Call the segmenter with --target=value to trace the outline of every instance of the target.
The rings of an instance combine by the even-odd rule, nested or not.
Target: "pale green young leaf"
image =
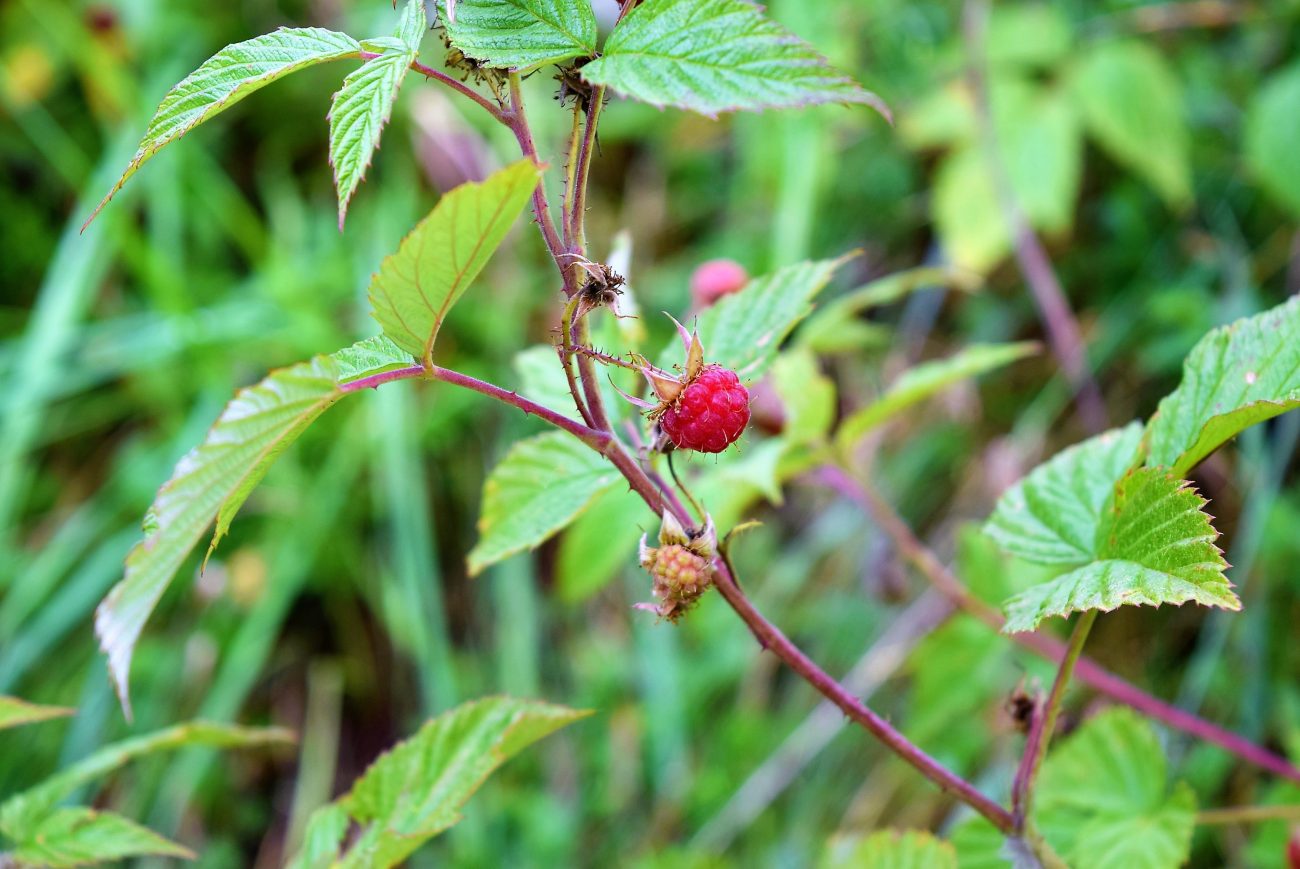
[[[620,478],[617,470],[600,455],[567,433],[550,432],[517,442],[489,475],[485,483],[479,525],[480,539],[468,556],[470,572],[475,575],[492,564],[523,550],[535,547],[569,524],[597,497]]]
[[[1070,85],[1089,132],[1112,157],[1146,179],[1170,205],[1179,209],[1191,203],[1190,138],[1180,84],[1164,57],[1151,45],[1134,41],[1098,42],[1086,52],[1070,74]]]
[[[388,53],[372,59],[346,77],[341,88],[334,96],[329,116],[329,152],[337,189],[340,230],[344,224],[350,199],[363,179],[380,140],[381,133],[391,114],[398,92],[415,54],[409,51]]]
[[[1177,389],[1162,400],[1149,426],[1149,464],[1168,466],[1176,476],[1182,476],[1217,448],[1248,427],[1300,406],[1300,297],[1293,297],[1281,306],[1209,332],[1193,349],[1184,361],[1183,378]]]
[[[1166,782],[1166,763],[1163,750],[1151,725],[1130,709],[1115,706],[1089,720],[1076,732],[1059,743],[1044,762],[1035,792],[1033,815],[1036,827],[1073,869],[1107,869],[1120,866],[1136,869],[1175,869],[1185,863],[1189,854],[1196,809],[1193,791],[1181,782],[1171,791]]]
[[[701,314],[695,324],[704,348],[706,361],[732,369],[745,381],[761,376],[775,356],[784,338],[811,312],[813,300],[845,260],[839,259],[795,263],[771,274],[751,280],[740,292],[727,296]],[[659,358],[658,366],[669,370],[684,363],[684,351],[680,339],[674,338]]]
[[[1034,630],[1044,618],[1091,610],[1110,611],[1122,605],[1180,604],[1189,601],[1236,611],[1241,605],[1225,575],[1228,566],[1215,542],[1218,536],[1203,508],[1206,502],[1188,485],[1161,468],[1140,468],[1129,472],[1116,484],[1111,502],[1101,514],[1089,563],[1048,582],[1030,588],[1005,602],[1007,620],[1004,630],[1008,633]]]
[[[452,45],[484,66],[495,68],[530,68],[545,64],[559,64],[569,60],[595,56],[597,44],[597,23],[589,0],[457,0],[454,22],[445,15],[445,1],[439,5],[444,9],[443,19]]]
[[[604,588],[624,568],[637,568],[637,541],[642,534],[650,534],[652,538],[660,522],[640,496],[624,487],[615,486],[605,490],[565,531],[561,539],[555,568],[557,588],[560,599],[567,603],[581,602]]]
[[[352,36],[319,28],[284,28],[277,31],[225,47],[167,93],[154,115],[136,153],[120,178],[88,219],[87,225],[136,171],[159,150],[209,118],[277,79],[305,67],[329,61],[360,56],[361,46]]]
[[[818,864],[821,869],[958,869],[957,855],[952,845],[937,838],[925,831],[884,829],[865,836],[836,836],[830,840]]]
[[[345,362],[327,355],[273,373],[259,383],[240,391],[223,411],[202,444],[184,456],[157,495],[144,520],[144,540],[128,553],[124,577],[97,608],[95,623],[102,650],[109,658],[109,669],[125,711],[129,716],[128,677],[133,648],[148,616],[187,556],[212,524],[216,524],[209,555],[228,528],[236,512],[282,452],[289,447],[314,420],[345,394],[341,383],[410,363],[409,359],[392,345],[371,339],[340,353]],[[359,366],[362,362],[376,366],[372,373]]]
[[[821,371],[815,355],[804,347],[797,347],[777,356],[772,366],[772,383],[784,406],[785,416],[781,439],[790,444],[808,444],[822,442],[833,424],[837,408],[835,383]]]
[[[494,174],[483,182],[462,184],[443,196],[432,210],[401,243],[397,251],[383,260],[369,287],[372,314],[395,344],[427,365],[432,365],[432,349],[439,329],[448,312],[495,252],[540,180],[540,167],[526,158]]]
[[[11,696],[0,696],[0,730],[72,715],[77,711],[71,708],[37,705]]]
[[[1300,175],[1294,168],[1295,155],[1300,152],[1300,112],[1295,111],[1300,102],[1300,65],[1293,65],[1269,80],[1255,92],[1246,116],[1244,152],[1247,166],[1263,188],[1294,215],[1300,216]]]
[[[40,866],[58,869],[144,856],[171,857],[192,860],[197,857],[193,852],[120,815],[83,808],[64,808],[49,814],[17,840],[11,856],[21,865]]]
[[[877,399],[854,413],[841,424],[837,439],[842,448],[849,448],[870,431],[910,407],[955,383],[990,371],[1038,352],[1039,347],[1034,341],[1008,344],[972,345],[947,358],[921,363],[906,371]]]
[[[841,295],[825,303],[809,318],[797,337],[798,342],[815,348],[824,334],[833,333],[843,323],[870,309],[895,303],[920,290],[942,287],[969,293],[976,292],[984,281],[978,273],[956,267],[943,266],[935,267],[927,266],[897,272],[878,279]]]
[[[361,828],[343,853],[327,853],[331,841],[337,849],[347,824],[337,810],[318,810],[313,819],[316,835],[308,834],[311,852],[299,854],[290,865],[299,869],[326,866],[384,869],[402,861],[428,840],[459,821],[461,807],[499,765],[535,742],[590,713],[544,703],[498,696],[464,704],[426,723],[417,733],[378,758],[355,784],[350,793],[335,802]]]
[[[947,837],[956,850],[959,869],[1013,869],[1013,862],[1007,855],[1007,838],[985,818],[978,815],[972,815],[951,830]]]
[[[417,52],[424,37],[428,31],[429,27],[426,15],[425,0],[406,0],[395,34],[410,51]]]
[[[287,864],[287,869],[328,869],[334,864],[351,822],[344,802],[336,801],[321,806],[312,812],[305,831],[300,849]]]
[[[888,118],[888,110],[883,101],[832,67],[811,47],[763,14],[761,7],[746,0],[645,0],[615,29],[606,42],[603,56],[582,68],[586,80],[655,106],[673,106],[712,116],[727,111],[790,108],[823,103],[855,103],[869,105]]]
[[[1085,563],[1093,559],[1102,512],[1111,497],[1117,482],[1138,460],[1142,434],[1142,425],[1135,422],[1121,429],[1114,429],[1061,451],[1002,494],[985,528],[987,534],[1011,554],[1035,563],[1073,565]]]
[[[64,799],[78,788],[110,773],[139,757],[189,746],[205,746],[219,748],[242,748],[293,743],[293,733],[280,728],[252,728],[196,721],[172,727],[116,743],[100,749],[82,760],[27,790],[8,798],[0,807],[0,832],[13,839],[23,838],[25,830],[32,829]]]

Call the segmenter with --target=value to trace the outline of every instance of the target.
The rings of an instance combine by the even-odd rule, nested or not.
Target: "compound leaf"
[[[1228,566],[1215,542],[1218,535],[1202,508],[1206,502],[1188,485],[1161,468],[1140,468],[1129,472],[1115,486],[1110,505],[1101,513],[1090,562],[1055,579],[1030,588],[1005,602],[1006,633],[1034,630],[1044,618],[1089,610],[1110,611],[1122,605],[1179,604],[1190,601],[1237,611],[1241,605],[1224,574]]]
[[[597,453],[571,435],[561,432],[551,432],[517,442],[488,476],[483,492],[483,504],[479,521],[480,540],[469,554],[470,573],[475,575],[492,564],[520,551],[537,546],[572,522],[590,503],[619,479],[619,472]]]
[[[396,253],[385,258],[369,287],[372,314],[395,344],[431,367],[433,344],[448,311],[478,275],[505,236],[539,181],[541,168],[526,158],[494,174],[484,181],[462,184],[443,196],[432,210],[401,243]]]
[[[582,68],[583,77],[593,84],[606,85],[623,94],[658,107],[673,106],[711,116],[727,111],[798,107],[822,103],[854,103],[870,105],[888,118],[888,109],[879,98],[830,66],[814,49],[763,14],[760,6],[743,0],[647,0],[635,8],[607,39],[603,56]]]
[[[166,839],[121,815],[82,808],[66,808],[52,812],[16,842],[12,855],[19,865],[45,866],[59,869],[146,855],[192,859],[197,856],[188,849]]]
[[[1294,297],[1282,305],[1212,331],[1195,346],[1185,360],[1182,382],[1175,391],[1162,400],[1149,428],[1150,452],[1148,464],[1168,466],[1175,475],[1183,476],[1210,453],[1244,429],[1300,405],[1300,297]]]
[[[362,49],[356,40],[345,34],[319,28],[283,28],[278,31],[225,47],[167,93],[152,118],[136,153],[120,178],[87,220],[87,225],[136,171],[162,148],[206,120],[238,102],[253,92],[294,71],[323,62],[359,56]]]
[[[306,847],[290,864],[297,869],[321,866],[356,867],[389,867],[399,863],[427,841],[460,820],[460,808],[498,766],[536,741],[590,713],[545,703],[498,696],[464,704],[426,723],[413,737],[399,744],[375,761],[345,796],[315,813],[309,826]],[[337,853],[350,819],[361,827],[344,854]]]
[[[1044,564],[1079,565],[1092,559],[1102,512],[1112,494],[1116,483],[1137,461],[1142,435],[1142,426],[1135,422],[1123,428],[1109,431],[1062,451],[1003,493],[986,527],[986,532],[1007,551],[1028,561]]]
[[[1174,869],[1184,864],[1189,855],[1196,805],[1192,789],[1181,783],[1171,791],[1166,784],[1166,762],[1158,737],[1150,724],[1128,708],[1114,707],[1094,717],[1052,751],[1044,763],[1035,793],[1034,822],[1051,846],[1072,868],[1085,869],[1120,866],[1136,869]]]
[[[324,411],[345,395],[344,384],[362,377],[410,364],[412,360],[386,339],[369,339],[335,356],[323,356],[274,372],[257,384],[240,391],[225,408],[202,444],[185,455],[158,493],[144,520],[145,539],[128,553],[124,578],[113,588],[96,611],[95,627],[123,708],[129,717],[128,675],[134,647],[147,618],[182,563],[210,525],[217,523],[208,555],[227,530],[234,515],[274,462]],[[359,366],[374,365],[373,372]]]
[[[38,705],[14,697],[0,696],[0,731],[27,724],[73,715],[76,710],[69,708]]]
[[[597,23],[589,0],[457,0],[454,21],[444,12],[443,20],[452,45],[484,66],[495,68],[526,68],[596,55]]]

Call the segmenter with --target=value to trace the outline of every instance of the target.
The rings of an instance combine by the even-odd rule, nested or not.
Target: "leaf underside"
[[[172,578],[211,524],[216,523],[209,554],[225,533],[236,512],[276,459],[317,418],[344,394],[341,383],[366,375],[356,366],[360,362],[376,363],[378,371],[411,364],[411,359],[385,339],[369,339],[335,357],[323,356],[273,373],[258,384],[240,391],[224,410],[203,442],[180,460],[167,483],[163,485],[144,519],[145,538],[127,555],[125,575],[98,607],[95,620],[96,632],[109,662],[109,669],[126,713],[130,715],[127,683],[133,649],[146,620]]]
[[[136,153],[119,179],[87,220],[87,225],[141,166],[163,147],[260,88],[294,71],[323,62],[359,56],[362,48],[356,40],[345,34],[319,28],[283,28],[278,31],[225,47],[167,93],[154,114]]]
[[[443,196],[432,211],[404,239],[396,252],[383,260],[369,287],[372,314],[389,338],[402,349],[431,366],[434,342],[447,312],[477,276],[502,241],[540,179],[540,168],[527,158],[497,172],[483,182],[462,184]]]
[[[539,545],[571,522],[599,496],[619,479],[619,472],[601,456],[567,433],[551,432],[517,442],[489,475],[484,487],[483,504],[479,521],[480,539],[469,555],[470,573],[477,574],[487,567],[516,553]]]
[[[426,723],[417,733],[378,758],[354,785],[350,793],[316,811],[309,824],[303,849],[289,864],[296,869],[332,866],[382,869],[399,863],[428,840],[459,821],[461,807],[498,766],[533,743],[589,713],[540,702],[497,697],[464,704]],[[360,829],[340,854],[350,822],[358,824]]]
[[[1195,346],[1185,360],[1182,381],[1175,391],[1162,400],[1149,427],[1149,464],[1168,466],[1181,477],[1216,449],[1245,428],[1300,406],[1300,297],[1294,297],[1278,307],[1212,331]]]
[[[634,9],[605,42],[604,55],[581,69],[583,76],[589,83],[609,86],[620,93],[656,106],[673,106],[710,116],[729,111],[789,108],[826,103],[855,103],[869,105],[889,118],[888,109],[879,98],[830,66],[814,49],[763,14],[760,7],[745,0],[647,0]]]
[[[589,0],[457,0],[454,22],[444,12],[443,19],[452,45],[484,66],[495,68],[529,68],[545,64],[557,64],[577,58],[594,56],[597,43],[597,23]]]

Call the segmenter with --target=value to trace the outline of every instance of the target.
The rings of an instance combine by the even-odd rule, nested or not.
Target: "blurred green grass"
[[[742,625],[715,599],[675,630],[634,617],[629,603],[647,597],[630,532],[621,577],[586,601],[562,600],[556,544],[470,579],[465,572],[484,474],[514,439],[536,426],[480,398],[442,386],[384,390],[328,414],[287,454],[250,501],[202,579],[192,565],[145,630],[133,677],[139,731],[197,716],[300,728],[307,766],[198,752],[148,762],[120,777],[104,799],[203,852],[202,866],[274,865],[300,819],[425,717],[464,699],[502,691],[597,709],[598,714],[514,762],[469,805],[466,822],[428,848],[424,860],[459,865],[805,865],[837,828],[943,824],[952,807],[859,733],[842,732],[718,855],[696,838],[816,704],[815,694],[759,653]],[[78,228],[125,162],[161,93],[220,46],[290,22],[364,31],[388,26],[388,2],[13,2],[0,8],[0,373],[0,692],[79,707],[76,719],[7,733],[0,740],[0,794],[11,792],[126,732],[91,637],[91,610],[115,579],[153,492],[234,391],[268,371],[373,333],[363,298],[369,273],[465,167],[508,160],[510,141],[423,86],[409,87],[340,237],[325,150],[325,111],[340,70],[316,69],[277,83],[154,159],[83,235]],[[834,108],[711,120],[619,102],[608,109],[593,177],[591,235],[598,252],[623,228],[636,240],[631,277],[650,331],[667,336],[657,311],[685,312],[690,268],[708,257],[732,256],[756,274],[796,260],[864,249],[842,286],[945,256],[928,211],[940,161],[865,112]],[[1264,195],[1241,165],[1241,115],[1252,94],[1296,53],[1300,15],[1290,3],[1262,4],[1223,27],[1184,27],[1146,34],[1186,88],[1196,206],[1180,213],[1103,153],[1087,149],[1073,232],[1048,237],[1116,422],[1147,413],[1176,380],[1182,355],[1209,326],[1296,292],[1295,218]],[[1107,665],[1248,734],[1300,754],[1300,661],[1289,639],[1300,616],[1292,421],[1283,418],[1201,473],[1229,535],[1230,560],[1249,565],[1248,619],[1230,622],[1187,611],[1123,613],[1104,620],[1093,648]],[[875,474],[906,515],[948,552],[956,525],[986,512],[1002,467],[1019,468],[1081,435],[1047,357],[927,406],[888,433]],[[764,525],[739,546],[740,569],[760,606],[833,674],[847,671],[900,613],[888,547],[860,514],[822,492],[796,486],[783,507],[756,506]],[[962,73],[959,7],[947,2],[775,0],[770,11],[887,99],[901,120]],[[889,344],[829,361],[846,403],[856,406],[902,363],[976,342],[1041,336],[1032,304],[1013,264],[1003,260],[977,297],[923,293],[876,316]],[[449,321],[440,363],[509,384],[516,351],[547,340],[558,294],[540,246],[522,226]],[[873,698],[892,717],[944,722],[922,745],[995,788],[1016,742],[998,702],[1034,664],[1009,655],[971,717],[955,716],[894,677]],[[1183,765],[1207,803],[1258,800],[1266,784],[1212,750],[1195,749]],[[1134,3],[1054,4],[1075,27],[1076,44],[1134,30]],[[547,72],[528,80],[533,119],[553,165],[568,121],[553,106]],[[1235,842],[1203,836],[1195,858],[1206,866],[1240,859]]]

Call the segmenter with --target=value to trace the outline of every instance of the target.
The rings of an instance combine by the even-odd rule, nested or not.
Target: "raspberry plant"
[[[322,413],[351,394],[401,381],[437,382],[479,393],[534,415],[557,430],[516,443],[488,477],[471,573],[545,542],[619,485],[629,488],[659,517],[658,546],[640,545],[653,617],[675,624],[712,588],[771,653],[920,774],[974,811],[945,841],[916,830],[829,843],[827,864],[866,865],[889,860],[940,866],[980,860],[1042,866],[1178,866],[1186,859],[1198,815],[1190,787],[1166,782],[1166,762],[1152,721],[1211,742],[1280,777],[1300,781],[1300,770],[1261,746],[1164,703],[1087,660],[1082,651],[1098,615],[1128,605],[1194,604],[1239,610],[1207,504],[1186,479],[1192,468],[1244,429],[1300,405],[1300,303],[1298,299],[1211,333],[1187,356],[1182,382],[1148,420],[1101,432],[1048,460],[1001,496],[985,530],[1006,553],[1044,568],[1047,579],[1009,594],[1000,614],[971,594],[906,527],[858,466],[859,447],[874,429],[943,388],[1037,352],[1036,344],[980,345],[905,372],[875,401],[837,418],[816,358],[858,311],[908,292],[905,280],[850,291],[812,314],[817,297],[851,256],[791,265],[737,286],[735,269],[700,282],[683,362],[674,344],[652,356],[622,320],[638,316],[625,273],[596,255],[587,237],[588,190],[603,108],[615,96],[705,115],[836,103],[890,114],[883,103],[745,0],[622,0],[616,25],[602,44],[587,0],[463,0],[429,11],[422,0],[407,0],[390,35],[361,39],[319,28],[287,28],[225,48],[165,95],[134,157],[99,209],[162,147],[278,78],[319,63],[359,60],[334,95],[327,126],[342,229],[398,95],[412,73],[469,101],[508,131],[520,152],[505,168],[448,192],[381,264],[367,291],[380,335],[274,373],[234,397],[201,444],[183,458],[146,515],[144,540],[128,555],[125,575],[97,611],[96,630],[127,717],[131,656],[152,610],[186,559],[214,524],[209,556],[273,461]],[[743,591],[730,552],[743,525],[688,488],[711,492],[733,461],[762,463],[768,488],[809,476],[859,502],[943,597],[1057,666],[1049,693],[1024,701],[1025,748],[1009,788],[977,786],[927,754],[820,667],[758,610]],[[510,755],[585,714],[541,702],[496,698],[466,704],[432,721],[375,763],[348,793],[315,813],[294,865],[392,866],[450,825],[479,782]],[[438,332],[527,208],[556,270],[550,291],[563,296],[553,347],[529,359],[550,365],[520,392],[438,365]],[[0,830],[15,843],[13,858],[68,866],[88,856],[74,846],[90,824],[103,839],[93,857],[180,853],[180,848],[129,822],[52,806],[66,792],[67,780],[38,810],[0,810]],[[571,132],[558,161],[544,159],[523,97],[523,77],[556,66]],[[1157,161],[1104,114],[1092,120],[1097,138],[1177,204],[1189,198],[1185,177]],[[1083,417],[1097,414],[1071,322],[1042,302],[1052,349],[1075,388]],[[793,413],[780,437],[746,445],[750,392],[769,373]],[[1062,698],[1075,677],[1115,702],[1053,747]],[[1141,47],[1085,64],[1081,79],[1127,73],[1144,86],[1162,86]],[[675,453],[722,453],[713,468],[694,463],[695,483],[678,476]],[[448,45],[447,71],[423,63],[437,23]],[[1034,631],[1055,618],[1074,619],[1068,643]],[[637,393],[611,402],[607,386]],[[645,384],[632,384],[625,369],[645,373]],[[33,858],[34,841],[51,852]]]

